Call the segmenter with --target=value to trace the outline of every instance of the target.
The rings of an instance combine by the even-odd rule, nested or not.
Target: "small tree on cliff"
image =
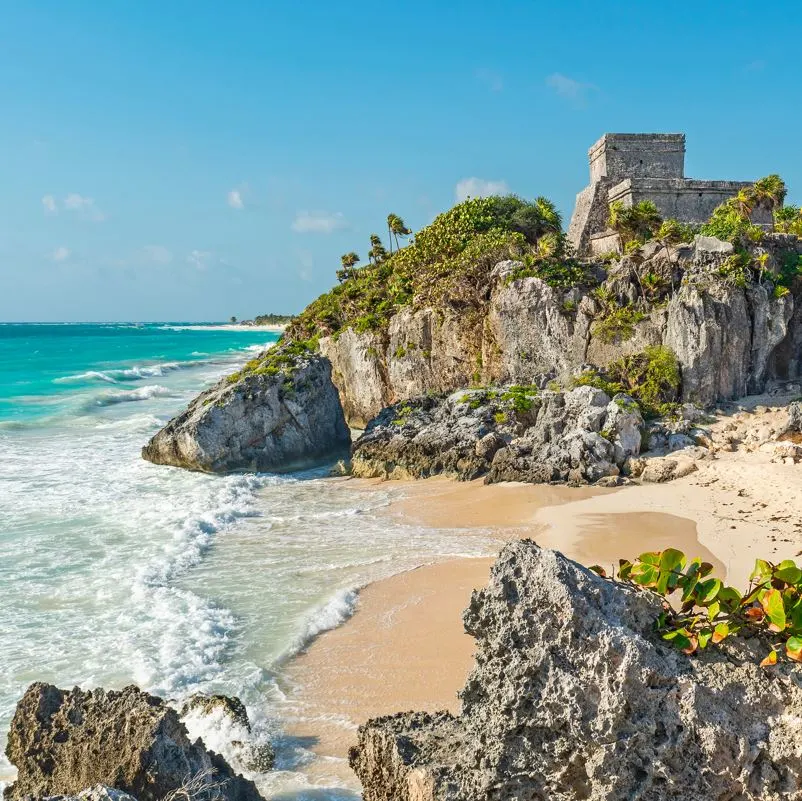
[[[625,207],[621,201],[616,201],[610,204],[608,223],[609,227],[618,233],[622,246],[632,241],[643,243],[654,236],[662,225],[662,219],[656,206],[652,201],[644,200],[630,207]]]
[[[341,256],[342,269],[337,270],[336,275],[339,282],[342,282],[351,278],[355,275],[354,266],[360,261],[360,257],[353,251]]]
[[[370,240],[371,248],[369,252],[369,258],[372,263],[378,264],[386,258],[387,252],[382,243],[380,237],[376,234],[370,234]]]
[[[411,230],[407,228],[402,218],[398,215],[392,213],[387,216],[388,232],[388,238],[390,242],[390,251],[392,254],[392,243],[394,237],[395,239],[396,249],[399,249],[398,237],[401,236],[403,237],[411,234]]]

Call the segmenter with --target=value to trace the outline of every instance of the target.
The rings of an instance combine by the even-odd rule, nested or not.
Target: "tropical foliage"
[[[661,612],[654,624],[658,635],[686,654],[693,654],[711,644],[717,644],[736,634],[759,635],[767,642],[768,653],[760,664],[765,667],[776,664],[780,658],[802,663],[802,569],[791,559],[776,564],[757,558],[746,589],[742,591],[711,575],[714,566],[697,558],[689,560],[684,553],[676,549],[670,548],[660,551],[642,553],[635,561],[620,560],[616,580],[638,588],[656,593],[664,598]],[[590,569],[606,577],[605,571],[597,565]]]
[[[398,249],[389,254],[377,234],[371,234],[367,265],[357,266],[358,258],[355,253],[344,254],[338,276],[340,284],[313,302],[290,326],[289,336],[305,340],[316,334],[337,334],[347,327],[362,331],[382,329],[400,306],[441,308],[447,305],[470,312],[481,307],[488,300],[491,270],[499,261],[512,258],[525,260],[525,270],[542,277],[554,285],[574,285],[587,279],[587,267],[580,268],[572,256],[561,228],[561,218],[553,204],[543,197],[530,202],[512,195],[468,199],[439,216],[428,226],[420,230],[406,247],[398,247],[399,239],[411,234],[402,219],[393,213],[387,217],[388,233]]]
[[[611,396],[622,392],[630,395],[637,401],[644,416],[655,417],[668,413],[679,396],[681,374],[676,356],[672,350],[663,346],[651,346],[638,353],[624,357],[609,364],[604,370],[592,369],[586,370],[573,378],[573,386],[593,386],[604,391]]]

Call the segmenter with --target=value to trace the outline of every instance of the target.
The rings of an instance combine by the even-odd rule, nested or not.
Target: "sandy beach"
[[[612,567],[620,557],[633,557],[644,551],[672,546],[713,563],[715,574],[736,584],[744,583],[757,555],[777,561],[795,556],[802,546],[802,469],[772,462],[765,454],[737,452],[701,464],[699,471],[671,483],[610,489],[504,484],[460,483],[442,479],[405,483],[399,500],[389,507],[386,514],[433,528],[491,529],[500,546],[513,537],[529,537],[587,565],[596,563]],[[473,640],[462,631],[461,615],[473,590],[485,584],[493,559],[461,559],[432,564],[371,584],[361,592],[356,614],[344,625],[323,635],[286,667],[286,678],[291,687],[289,702],[307,722],[291,734],[309,739],[315,752],[329,758],[323,771],[349,785],[354,782],[346,763],[347,748],[354,742],[357,726],[368,718],[410,709],[459,711],[458,692],[471,668]]]

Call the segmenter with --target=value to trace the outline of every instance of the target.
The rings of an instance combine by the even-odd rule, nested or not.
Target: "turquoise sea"
[[[247,704],[256,739],[269,738],[278,750],[277,771],[253,777],[267,798],[354,798],[355,788],[316,769],[313,785],[306,772],[316,757],[285,735],[283,664],[321,632],[345,621],[356,605],[358,588],[371,580],[448,555],[490,553],[493,541],[448,530],[435,532],[389,521],[381,512],[397,490],[354,489],[320,471],[287,476],[259,475],[210,476],[149,464],[139,457],[142,444],[197,393],[277,339],[276,334],[260,329],[189,323],[110,324],[0,324],[0,599],[0,752],[16,702],[30,682],[41,679],[66,687],[119,687],[132,683],[173,700],[199,690],[237,695]],[[217,731],[198,730],[210,746],[226,751]],[[0,756],[0,784],[13,779],[13,768]]]

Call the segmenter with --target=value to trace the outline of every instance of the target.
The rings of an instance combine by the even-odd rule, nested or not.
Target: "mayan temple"
[[[705,222],[717,206],[752,182],[690,179],[684,176],[685,134],[633,134],[609,133],[602,136],[589,150],[590,184],[578,194],[568,233],[570,240],[580,255],[599,254],[615,249],[617,239],[606,227],[610,204],[618,200],[628,207],[646,199],[654,202],[663,217],[696,224]],[[759,208],[754,213],[754,223],[771,224],[771,210]]]

